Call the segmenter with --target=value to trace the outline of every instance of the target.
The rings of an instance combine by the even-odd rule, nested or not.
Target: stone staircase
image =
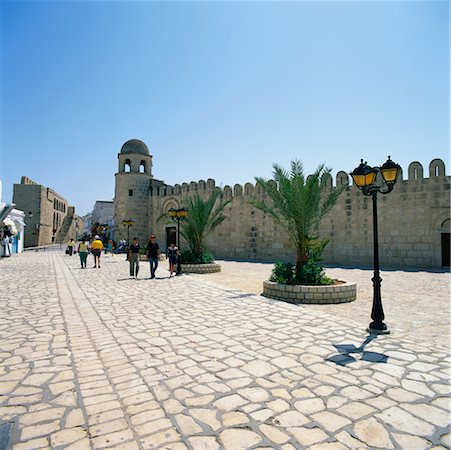
[[[76,239],[76,231],[73,225],[75,222],[75,216],[66,216],[63,221],[61,226],[55,237],[55,244],[64,244],[68,242],[71,238]]]

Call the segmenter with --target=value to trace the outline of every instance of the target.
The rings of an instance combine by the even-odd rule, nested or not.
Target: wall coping
[[[343,280],[337,280],[340,284],[315,286],[313,285],[289,285],[268,281],[263,281],[263,296],[296,304],[326,304],[350,302],[356,300],[357,288],[357,283]]]
[[[216,263],[196,264],[191,264],[183,263],[181,264],[182,272],[187,273],[211,273],[220,272],[221,270],[221,265],[220,265]]]

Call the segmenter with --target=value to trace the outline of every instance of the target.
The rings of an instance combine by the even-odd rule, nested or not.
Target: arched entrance
[[[450,261],[451,246],[450,237],[451,219],[446,219],[441,226],[441,244],[442,266],[445,267],[450,267],[451,264]]]
[[[166,228],[166,248],[168,248],[171,243],[177,244],[176,243],[176,227],[174,226],[169,226],[167,227]]]

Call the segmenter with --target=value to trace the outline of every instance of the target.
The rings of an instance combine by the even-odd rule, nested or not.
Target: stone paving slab
[[[149,280],[147,264],[142,264],[140,280],[127,278],[128,267],[122,256],[102,257],[102,269],[78,269],[78,258],[54,253],[33,253],[0,261],[0,424],[13,422],[12,449],[66,448],[71,449],[264,449],[431,449],[450,448],[450,347],[423,343],[409,336],[369,336],[356,321],[343,319],[319,310],[273,301],[241,290],[226,288],[200,277],[188,276],[169,278],[167,270],[160,268],[156,279]]]
[[[381,270],[382,284],[382,297],[387,326],[397,336],[409,336],[421,342],[425,341],[429,344],[451,347],[450,321],[451,275],[449,271],[401,270]],[[357,300],[351,303],[320,305],[308,305],[308,310],[326,312],[346,321],[351,320],[359,323],[361,327],[366,328],[370,322],[373,293],[373,270],[368,268],[346,268],[326,267],[326,274],[332,278],[345,280],[357,283]],[[262,293],[263,281],[268,279],[274,266],[272,263],[251,262],[218,261],[222,268],[221,273],[203,275],[201,280],[229,288],[258,294]]]

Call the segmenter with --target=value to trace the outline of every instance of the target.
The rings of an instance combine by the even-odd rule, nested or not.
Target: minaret
[[[141,244],[147,243],[149,230],[147,221],[148,216],[147,212],[148,204],[149,187],[152,179],[152,157],[146,144],[139,140],[133,139],[126,142],[122,147],[118,157],[119,165],[117,174],[116,172],[114,207],[115,205],[114,218],[115,225],[114,234],[114,238],[117,242],[122,238],[127,239],[127,228],[121,223],[125,220],[132,220],[136,223],[130,227],[130,242],[135,235],[139,239]]]

